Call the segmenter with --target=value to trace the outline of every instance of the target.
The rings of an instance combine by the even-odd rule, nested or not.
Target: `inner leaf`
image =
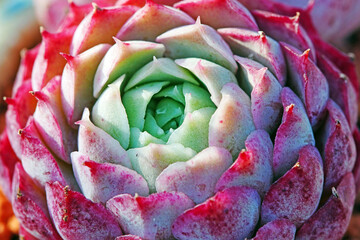
[[[178,102],[170,98],[164,98],[159,101],[155,113],[155,119],[159,126],[162,127],[171,122],[173,119],[182,115],[184,111],[184,106]],[[177,125],[176,121],[172,121],[175,122],[169,125],[168,125],[166,130],[173,128],[173,129],[177,127]]]
[[[142,131],[144,127],[146,109],[152,98],[155,94],[159,92],[162,88],[168,84],[168,82],[155,82],[151,83],[148,83],[133,89],[129,91],[124,94],[122,99],[127,113],[130,127],[137,127]]]

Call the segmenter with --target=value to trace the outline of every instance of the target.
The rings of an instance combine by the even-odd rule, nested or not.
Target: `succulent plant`
[[[360,11],[360,1],[348,0],[339,1],[333,0],[321,0],[323,1],[315,0],[276,0],[277,2],[281,2],[293,5],[294,6],[300,7],[309,12],[315,26],[322,38],[335,44],[339,45],[343,44],[344,38],[349,36],[353,32],[359,29],[360,25],[360,15],[356,13]]]
[[[278,3],[284,3],[290,6],[301,8],[304,11],[311,17],[315,27],[323,39],[339,46],[343,46],[345,38],[360,28],[360,16],[358,13],[360,10],[360,2],[356,0],[344,0],[340,1],[336,0],[276,0],[269,1],[265,0],[258,0],[254,1],[248,0],[242,0],[241,2],[251,8],[256,8],[260,10],[269,10],[276,11],[276,7]],[[38,20],[50,31],[55,31],[62,22],[69,8],[69,1],[65,0],[33,0],[36,6]],[[81,5],[91,3],[93,0],[71,0],[76,4]],[[170,5],[177,1],[171,0]],[[101,4],[106,4],[106,0],[101,2]],[[166,3],[166,1],[160,1],[160,3]],[[275,9],[271,7],[275,5]]]
[[[42,32],[42,42],[23,56],[11,98],[7,98],[6,129],[0,138],[0,181],[21,225],[21,235],[27,239],[246,239],[340,239],[344,233],[350,218],[360,181],[360,133],[356,125],[357,117],[358,82],[351,58],[323,41],[316,32],[307,11],[276,2],[224,0],[148,0],[103,0],[79,6],[70,2],[70,11],[56,33]]]

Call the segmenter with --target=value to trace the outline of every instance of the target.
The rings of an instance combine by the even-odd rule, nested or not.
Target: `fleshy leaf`
[[[154,98],[160,98],[165,97],[170,98],[183,104],[184,106],[185,104],[185,99],[183,91],[183,85],[181,84],[177,84],[179,85],[175,85],[167,87],[161,90],[158,94],[154,95]],[[188,83],[184,83],[184,85],[189,85]]]
[[[263,129],[270,133],[275,132],[279,125],[281,120],[281,113],[282,109],[281,98],[281,93],[282,87],[274,76],[264,67],[260,64],[250,59],[235,56],[235,60],[240,64],[243,75],[243,79],[239,85],[245,87],[245,92],[248,88],[248,94],[251,94],[251,109],[256,129]]]
[[[38,240],[38,238],[36,238],[28,232],[25,228],[20,225],[19,232],[19,236],[20,240],[22,237],[22,239],[31,240]]]
[[[122,235],[124,236],[120,236],[116,238],[114,239],[116,240],[143,240],[139,237],[134,235]]]
[[[332,194],[327,202],[305,222],[297,232],[296,239],[302,240],[313,239],[311,238],[320,239],[341,239],[345,233],[349,223],[351,217],[354,204],[355,200],[355,188],[354,179],[352,173],[347,173],[341,181],[337,188],[332,187]]]
[[[146,197],[149,193],[149,189],[145,179],[133,170],[127,168],[120,165],[109,163],[98,163],[91,160],[87,155],[77,152],[72,152],[71,157],[75,176],[84,196],[94,202],[105,204],[107,200],[117,195],[126,193],[131,195],[138,194]]]
[[[80,120],[84,107],[90,107],[94,104],[95,100],[93,96],[93,81],[97,67],[107,51],[111,46],[108,44],[100,44],[76,56],[64,55],[67,60],[62,76],[61,85],[61,90],[62,104],[68,123],[73,127],[75,121]]]
[[[68,186],[65,187],[57,182],[46,184],[46,197],[50,214],[56,227],[56,228],[63,239],[85,239],[90,237],[93,239],[104,239],[111,240],[120,235],[122,235],[122,232],[114,216],[102,205],[98,203],[94,203],[87,199],[80,193],[71,190]]]
[[[9,200],[11,199],[12,191],[12,184],[14,171],[16,163],[20,161],[19,160],[13,150],[9,141],[8,136],[6,131],[4,131],[0,136],[0,183],[2,190],[5,195]]]
[[[183,105],[176,101],[172,99],[168,98],[162,98],[158,103],[156,107],[155,114],[155,119],[159,126],[163,127],[172,120],[183,115],[184,109]]]
[[[110,163],[119,164],[131,169],[131,164],[130,160],[127,155],[126,151],[121,147],[120,143],[103,130],[97,127],[91,122],[89,117],[91,112],[86,108],[84,112],[81,120],[76,123],[81,126],[79,127],[78,142],[78,151],[88,156],[92,160],[99,163]]]
[[[150,143],[161,144],[165,144],[166,142],[161,139],[155,137],[148,132],[146,131],[141,132],[140,129],[136,128],[130,128],[130,142],[129,149],[134,148],[139,148],[144,147],[150,144]]]
[[[35,126],[33,118],[31,117],[25,129],[18,130],[21,137],[22,159],[21,157],[22,164],[25,170],[33,180],[39,187],[44,188],[46,183],[52,181],[58,181],[64,184],[69,184],[75,187],[75,180],[72,173],[71,165],[64,162],[56,159],[42,141],[40,136]]]
[[[58,31],[62,31],[65,29],[76,27],[80,24],[85,17],[90,13],[93,8],[92,4],[86,4],[78,5],[73,1],[68,3],[69,7],[67,14],[65,18],[62,22],[58,29]]]
[[[8,136],[9,140],[14,151],[19,159],[21,159],[21,153],[20,136],[17,131],[25,127],[28,119],[34,112],[36,107],[37,101],[29,92],[32,91],[31,81],[25,81],[19,86],[18,90],[12,98],[5,98],[5,101],[8,105],[5,117],[6,117],[6,129]]]
[[[216,183],[222,174],[229,168],[232,163],[232,156],[226,149],[214,147],[208,147],[186,162],[179,162],[169,165],[157,178],[155,184],[157,192],[161,192],[165,191],[169,192],[173,191],[185,193],[189,197],[197,204],[201,203],[216,193],[215,188]]]
[[[130,139],[130,129],[126,111],[121,99],[120,92],[120,87],[123,81],[124,81],[125,75],[124,75],[108,86],[108,87],[96,102],[92,110],[92,119],[94,124],[109,134],[118,141],[123,148],[126,149],[128,148]]]
[[[221,35],[230,46],[234,53],[234,54],[239,55],[245,57],[249,57],[259,62],[265,66],[275,75],[282,86],[284,86],[286,82],[286,69],[285,60],[280,47],[279,43],[267,36],[262,31],[256,32],[244,29],[236,28],[223,28],[218,30],[219,34]]]
[[[37,239],[49,239],[60,240],[63,238],[60,237],[52,223],[50,216],[48,212],[47,204],[44,190],[42,190],[36,186],[31,177],[27,175],[20,163],[18,163],[15,168],[13,182],[12,198],[11,199],[13,206],[14,213],[20,223],[26,230],[30,234]]]
[[[336,102],[343,111],[349,123],[351,130],[354,130],[358,117],[357,95],[356,91],[354,87],[347,76],[340,71],[337,66],[334,65],[325,55],[319,54],[317,60],[318,58],[318,68],[322,71],[328,82],[330,94],[330,98]]]
[[[295,16],[291,17],[277,14],[275,13],[257,10],[251,11],[258,24],[260,28],[275,40],[287,43],[297,48],[302,51],[310,49],[310,57],[315,63],[316,59],[315,48],[310,38],[304,28],[300,25],[300,21],[299,21],[301,17],[299,11]]]
[[[232,72],[221,66],[210,61],[198,58],[187,58],[183,59],[178,59],[174,61],[181,66],[190,70],[207,88],[211,95],[211,99],[217,107],[219,104],[221,99],[221,95],[220,91],[225,84],[230,82],[237,83],[237,79]]]
[[[232,154],[233,158],[236,158],[240,152],[245,146],[245,141],[247,137],[255,128],[251,114],[250,98],[246,94],[240,87],[233,83],[226,83],[221,91],[222,97],[219,106],[211,118],[209,125],[209,146],[216,146],[226,148]]]
[[[284,110],[282,122],[277,131],[274,144],[273,161],[274,174],[275,178],[278,178],[284,174],[296,163],[299,150],[304,146],[309,145],[315,145],[315,141],[311,126],[303,105],[301,101],[289,88],[285,87],[281,93],[281,97]]]
[[[128,150],[128,154],[133,165],[133,169],[145,178],[149,186],[150,192],[155,192],[155,181],[159,174],[169,165],[173,163],[181,161],[182,162],[186,161],[196,155],[196,152],[190,148],[186,148],[180,144],[160,145],[162,144],[150,144],[146,146],[141,148],[136,148]]]
[[[176,64],[174,61],[168,58],[154,58],[154,60],[143,67],[136,72],[129,81],[126,86],[124,90],[126,91],[133,87],[137,85],[158,81],[168,81],[175,84],[178,83],[188,82],[196,85],[200,85],[190,72]]]
[[[140,7],[142,7],[146,4],[147,0],[118,0],[117,3],[119,5],[132,5]],[[177,2],[181,0],[150,0],[154,2],[154,3],[161,4],[171,6],[175,4]]]
[[[158,58],[163,56],[165,51],[165,47],[161,44],[151,42],[139,41],[133,41],[123,42],[115,38],[114,39],[116,44],[111,47],[102,60],[96,72],[94,80],[94,97],[99,97],[101,93],[107,85],[113,82],[121,76],[125,74],[128,76],[132,76],[136,71],[149,62],[152,61],[154,56]]]
[[[32,89],[35,91],[39,91],[54,77],[61,74],[64,67],[66,63],[65,59],[58,53],[62,52],[67,54],[69,51],[70,44],[74,30],[73,28],[70,28],[58,33],[53,34],[46,31],[42,31],[42,42],[40,46],[38,54],[35,60],[31,78],[32,84]]]
[[[220,178],[216,185],[216,192],[220,191],[233,186],[248,186],[256,189],[262,198],[268,190],[272,183],[273,177],[272,164],[273,146],[269,134],[263,130],[254,130],[247,138],[245,142],[246,150],[243,150],[239,155],[237,159],[234,163]]]
[[[284,54],[286,57],[287,65],[291,76],[289,81],[289,85],[300,98],[304,104],[307,114],[311,123],[312,127],[316,128],[319,123],[325,115],[325,106],[327,101],[329,97],[329,86],[325,77],[315,64],[309,57],[309,50],[302,53],[297,49],[285,43],[281,43]]]
[[[197,58],[205,59],[220,65],[235,73],[237,69],[237,65],[233,58],[233,55],[228,45],[214,29],[206,25],[201,24],[199,20],[195,24],[176,28],[166,32],[156,38],[156,41],[164,44],[166,48],[165,55],[173,59],[194,57]]]
[[[356,161],[353,169],[352,172],[353,173],[356,187],[356,194],[360,192],[360,156],[359,151],[360,153],[360,132],[359,128],[355,128],[355,129],[353,133],[354,140],[356,145],[357,155]]]
[[[319,146],[319,149],[323,157],[324,165],[324,172],[325,176],[324,189],[328,191],[339,183],[346,173],[351,172],[354,166],[356,159],[356,155],[357,155],[355,143],[349,126],[346,118],[338,105],[331,100],[329,100],[326,106],[328,112],[328,116],[326,121],[318,135],[317,142]]]
[[[258,230],[255,237],[250,240],[265,240],[263,239],[272,240],[293,240],[295,239],[296,227],[292,222],[287,219],[277,219],[266,224],[260,228]]]
[[[116,37],[122,40],[136,40],[155,41],[156,37],[168,30],[181,26],[186,25],[193,24],[195,21],[189,16],[185,13],[174,8],[154,3],[153,1],[147,1],[144,7],[138,10],[121,28]]]
[[[197,152],[199,152],[209,146],[208,135],[209,137],[209,122],[216,109],[211,107],[208,107],[197,110],[192,113],[187,113],[183,122],[181,126],[175,130],[170,136],[167,143],[169,144],[178,143],[182,144],[185,147],[191,148]]]
[[[198,86],[192,85],[194,84],[184,83],[183,85],[182,92],[185,99],[184,106],[185,104],[184,114],[191,113],[202,108],[211,107],[216,107],[212,101],[210,99],[211,97],[209,93],[204,89]]]
[[[112,44],[113,42],[112,36],[113,38],[126,21],[136,12],[138,8],[133,6],[128,6],[105,8],[101,8],[95,4],[93,4],[93,11],[85,17],[76,30],[74,34],[70,48],[70,54],[75,56],[84,51],[96,45],[101,43],[105,43]]]
[[[153,96],[160,91],[163,87],[168,85],[170,82],[151,82],[130,90],[124,93],[122,97],[122,101],[125,108],[129,123],[130,127],[136,127],[143,131],[144,126],[146,111],[147,107]]]
[[[322,192],[324,179],[322,164],[322,159],[319,152],[315,147],[309,145],[302,148],[299,152],[298,162],[283,176],[272,185],[264,197],[261,209],[261,222],[264,224],[274,220],[284,218],[289,219],[292,223],[298,227],[302,225],[316,210],[318,206]]]
[[[256,23],[253,17],[249,11],[239,2],[235,0],[210,0],[212,1],[204,0],[189,0],[187,1],[182,1],[174,5],[177,8],[185,12],[195,19],[200,16],[202,22],[207,25],[211,26],[215,28],[233,27],[244,28],[256,31],[258,28]]]
[[[157,123],[153,115],[149,112],[148,112],[145,117],[144,130],[146,131],[153,136],[157,138],[161,138],[165,136],[165,132]]]
[[[17,74],[12,89],[12,95],[13,99],[17,95],[19,90],[26,80],[31,82],[31,77],[33,69],[33,66],[39,50],[40,46],[40,44],[37,45],[37,46],[32,49],[26,50],[22,50],[21,54],[21,60]]]
[[[186,210],[195,206],[191,199],[181,192],[175,192],[171,193],[163,192],[153,194],[147,197],[143,197],[137,196],[133,197],[127,194],[122,194],[111,199],[107,202],[106,207],[115,214],[120,225],[125,233],[137,235],[144,239],[172,239],[171,226],[175,219]]]
[[[340,71],[346,75],[350,80],[356,92],[358,97],[359,97],[359,83],[357,75],[356,68],[355,64],[351,55],[342,52],[330,44],[327,43],[323,41],[319,38],[314,38],[312,39],[316,48],[318,52],[325,55],[332,63],[338,67]]]
[[[261,200],[256,190],[248,187],[241,186],[239,187],[232,187],[218,193],[203,203],[185,212],[176,219],[172,227],[172,231],[175,238],[180,240],[197,239],[203,239],[205,235],[207,240],[232,240],[243,239],[251,236],[258,222],[260,209]]]
[[[70,164],[70,153],[76,149],[76,138],[77,132],[68,125],[66,118],[61,108],[61,77],[57,76],[52,79],[42,90],[34,93],[34,95],[38,101],[34,116],[36,126],[40,134],[49,148],[61,159]]]

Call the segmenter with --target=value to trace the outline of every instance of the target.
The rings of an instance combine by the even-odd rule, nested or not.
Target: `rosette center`
[[[93,108],[93,119],[96,125],[102,128],[120,142],[124,149],[140,148],[149,145],[150,143],[163,144],[181,143],[187,145],[189,138],[193,139],[201,144],[193,146],[187,146],[198,152],[208,146],[208,127],[210,119],[216,108],[206,87],[187,69],[182,67],[169,58],[154,58],[128,78],[125,74],[109,86],[102,94]],[[118,123],[107,124],[106,115],[112,114],[112,112],[119,112],[110,119],[119,118]],[[107,109],[105,114],[100,113],[105,109]],[[119,104],[113,102],[118,100]],[[203,131],[205,134],[198,134]],[[111,97],[115,95],[117,99]]]

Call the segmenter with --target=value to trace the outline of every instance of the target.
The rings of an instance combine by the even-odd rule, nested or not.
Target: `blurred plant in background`
[[[20,60],[20,53],[22,49],[30,48],[40,41],[39,26],[35,16],[33,7],[32,0],[0,0],[0,97],[9,96],[11,91],[10,86],[11,86],[18,68]],[[4,101],[0,101],[0,130],[3,130],[3,113],[6,107]]]
[[[0,0],[0,97],[9,96],[11,91],[11,86],[16,74],[20,60],[20,51],[25,48],[30,48],[40,41],[39,27],[34,12],[32,0]],[[19,228],[19,224],[13,213],[11,205],[0,189],[0,240],[16,239]],[[0,103],[0,130],[2,131],[4,124],[4,114],[6,107],[5,102],[1,100]]]

